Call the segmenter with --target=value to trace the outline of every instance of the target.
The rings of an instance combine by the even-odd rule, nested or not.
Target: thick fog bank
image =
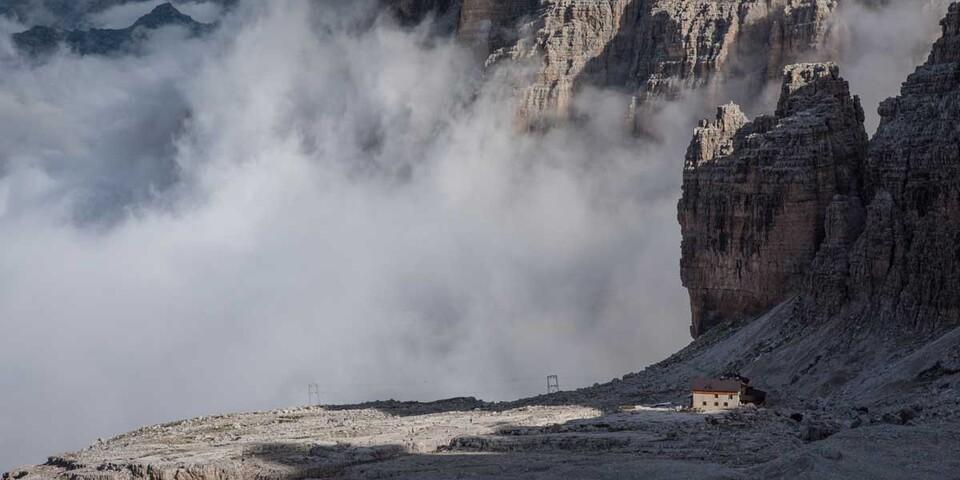
[[[338,403],[388,398],[425,400],[466,394],[494,400],[542,393],[546,374],[559,374],[564,389],[601,382],[664,358],[688,341],[689,306],[678,277],[679,228],[675,219],[683,157],[695,120],[711,110],[696,96],[664,106],[646,122],[657,142],[624,136],[627,100],[603,90],[582,92],[577,105],[585,121],[543,134],[523,135],[516,129],[513,88],[523,66],[482,77],[466,52],[452,42],[428,38],[428,28],[404,31],[370,12],[374,2],[280,0],[242,3],[223,17],[217,33],[198,40],[173,27],[154,32],[144,56],[81,57],[62,52],[43,62],[23,60],[13,49],[8,35],[27,27],[0,19],[0,416],[0,471],[139,426],[207,413],[291,406],[306,402],[307,383],[319,383],[323,402]],[[854,88],[892,96],[898,86],[866,72],[888,68],[882,52],[855,62]],[[100,26],[121,26],[156,3],[146,2],[104,10],[91,20]],[[202,3],[193,14],[217,18],[221,10]],[[850,38],[864,38],[854,24]]]
[[[686,342],[687,299],[676,274],[679,240],[675,217],[679,164],[689,131],[688,113],[668,108],[661,122],[665,144],[643,145],[622,135],[625,103],[597,91],[583,107],[593,120],[573,128],[530,137],[517,133],[509,81],[492,78],[481,86],[470,56],[451,43],[430,41],[420,31],[404,32],[384,21],[370,27],[356,3],[288,1],[243,4],[211,39],[188,39],[174,28],[156,33],[145,56],[113,58],[61,54],[40,65],[23,62],[4,44],[0,96],[2,178],[0,182],[0,391],[4,392],[0,420],[0,465],[41,461],[44,454],[72,448],[138,425],[206,413],[296,405],[305,402],[307,383],[319,382],[326,403],[386,398],[427,399],[465,394],[500,400],[542,392],[547,374],[558,373],[564,388],[604,381],[658,360]],[[7,22],[5,34],[22,28]]]

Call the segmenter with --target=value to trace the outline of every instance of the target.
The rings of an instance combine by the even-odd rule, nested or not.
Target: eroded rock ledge
[[[741,126],[742,116],[734,106],[722,107],[716,121],[701,124],[688,153],[679,216],[683,232],[682,277],[691,294],[694,337],[721,321],[751,316],[771,308],[793,293],[802,294],[801,322],[824,321],[836,316],[872,327],[910,330],[902,339],[916,340],[960,325],[960,128],[960,5],[954,3],[942,23],[942,33],[927,60],[903,84],[900,95],[880,104],[881,125],[867,146],[859,106],[830,65],[801,65],[787,69],[782,95],[775,117],[763,117]]]
[[[903,85],[900,96],[885,101],[880,105],[881,125],[871,142],[865,177],[866,199],[870,201],[865,228],[849,254],[850,271],[847,277],[849,297],[837,301],[869,301],[869,315],[881,323],[925,330],[936,330],[960,323],[960,128],[960,5],[954,3],[942,23],[943,35],[935,44],[926,63],[918,68]]]
[[[681,278],[690,293],[693,317],[691,331],[694,338],[721,321],[758,315],[789,297],[799,288],[826,235],[827,209],[835,197],[858,196],[861,169],[866,157],[867,141],[859,99],[850,95],[848,83],[840,77],[836,64],[797,64],[785,69],[781,97],[775,114],[748,122],[737,105],[721,106],[714,121],[702,121],[687,152],[679,212],[682,236]]]
[[[458,37],[483,54],[489,54],[488,65],[504,60],[533,61],[537,65],[535,77],[522,90],[521,115],[529,121],[567,118],[572,112],[574,91],[585,85],[616,89],[633,96],[635,104],[640,104],[650,97],[674,97],[685,89],[703,87],[728,77],[750,78],[760,84],[779,75],[785,65],[805,60],[818,60],[830,56],[830,49],[823,48],[828,42],[830,21],[838,5],[838,0],[657,0],[645,1],[623,0],[584,1],[580,0],[462,0]]]

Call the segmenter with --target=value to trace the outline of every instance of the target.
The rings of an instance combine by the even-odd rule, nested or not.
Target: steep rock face
[[[880,107],[881,125],[871,143],[865,182],[866,199],[870,200],[869,213],[864,231],[850,252],[850,300],[870,299],[872,306],[871,315],[883,322],[924,329],[935,329],[960,322],[960,126],[960,6],[953,4],[942,23],[943,35],[935,44],[926,63],[918,68],[903,85],[900,96],[883,102]]]
[[[720,107],[716,120],[701,123],[687,152],[679,211],[682,236],[681,277],[690,294],[693,315],[691,333],[695,337],[719,322],[758,315],[800,290],[809,266],[826,238],[837,239],[835,224],[841,221],[830,205],[849,197],[858,198],[860,173],[866,155],[867,137],[863,127],[863,111],[857,97],[851,97],[848,85],[834,64],[800,64],[786,68],[781,96],[775,116],[762,116],[748,123],[736,104]]]
[[[700,128],[688,155],[680,217],[684,232],[682,275],[691,295],[695,336],[717,321],[748,316],[773,307],[786,295],[797,293],[802,297],[793,320],[799,323],[849,321],[874,329],[906,330],[913,333],[897,338],[922,341],[960,323],[960,128],[960,8],[954,3],[942,23],[943,33],[926,61],[902,84],[901,95],[880,104],[881,125],[869,144],[861,168],[854,161],[827,166],[838,150],[818,148],[811,150],[821,161],[815,199],[798,207],[776,201],[772,213],[765,213],[771,198],[769,191],[753,187],[755,178],[765,176],[763,166],[740,162],[742,170],[724,170],[716,160],[741,156],[738,137],[759,133],[749,124],[733,135],[730,107],[723,107],[721,118]],[[787,116],[825,123],[833,133],[848,130],[850,117],[842,122],[829,110],[807,110],[817,96],[803,95],[805,80],[794,82],[798,69],[789,70],[776,118]],[[785,191],[806,191],[811,187],[810,176],[781,176]],[[776,233],[782,220],[804,228],[785,235]],[[759,237],[751,215],[772,220]],[[789,150],[803,144],[803,140],[783,138],[775,144]],[[781,163],[790,157],[780,152]],[[766,285],[761,295],[754,289]],[[805,135],[817,130],[802,129]]]
[[[837,7],[837,0],[606,0],[595,2],[572,0],[538,1],[520,0],[466,0],[461,18],[461,38],[480,43],[493,53],[488,64],[503,59],[537,58],[540,63],[535,80],[523,93],[522,115],[533,121],[541,117],[567,117],[571,112],[573,92],[580,86],[591,85],[619,89],[634,96],[636,103],[642,103],[648,96],[673,97],[684,89],[702,87],[727,76],[748,76],[760,82],[769,77],[777,77],[787,63],[820,57],[817,48],[824,42],[830,17]],[[509,29],[517,32],[518,38],[488,33],[490,27],[494,33]],[[528,28],[516,28],[521,19],[528,19]]]
[[[452,9],[457,7],[458,2],[454,0],[385,0],[385,5],[392,10],[402,19],[406,21],[418,22],[423,20],[426,16],[432,13],[439,14],[443,14]]]
[[[432,17],[437,31],[444,34],[452,34],[456,29],[459,16],[460,0],[380,0],[383,7],[404,25],[416,25]]]
[[[544,0],[463,0],[461,8],[458,29],[458,36],[461,40],[470,45],[483,55],[512,44],[520,37],[520,23],[534,19]]]

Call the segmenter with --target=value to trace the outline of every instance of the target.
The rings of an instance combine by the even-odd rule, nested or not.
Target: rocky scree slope
[[[316,407],[208,417],[148,427],[100,442],[80,452],[52,456],[45,465],[13,470],[3,480],[67,479],[72,480],[190,480],[448,478],[548,479],[563,478],[631,479],[850,478],[894,479],[909,469],[912,479],[945,479],[960,466],[960,459],[943,454],[960,448],[960,431],[956,420],[932,424],[916,415],[905,425],[884,421],[857,427],[843,426],[847,420],[821,411],[748,410],[713,416],[651,408],[606,413],[583,406],[481,407],[468,399],[453,400],[417,405],[413,414],[399,406],[330,408]]]

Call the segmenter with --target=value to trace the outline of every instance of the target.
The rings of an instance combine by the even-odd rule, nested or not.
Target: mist
[[[512,82],[524,69],[482,80],[469,55],[451,42],[429,39],[427,28],[404,32],[384,18],[369,26],[370,13],[354,2],[249,2],[230,15],[214,37],[199,41],[173,29],[157,32],[144,56],[115,58],[60,55],[41,65],[23,64],[5,44],[0,99],[2,178],[0,185],[0,313],[3,333],[0,343],[0,466],[40,461],[51,452],[76,448],[140,425],[223,411],[277,408],[305,403],[307,383],[318,382],[327,404],[389,398],[426,400],[468,394],[495,401],[542,393],[546,374],[559,374],[564,389],[606,381],[665,357],[688,341],[686,295],[676,274],[679,245],[675,206],[690,114],[677,107],[662,112],[663,144],[645,145],[622,134],[626,102],[601,91],[583,95],[590,122],[540,135],[521,135],[515,122]],[[23,27],[6,24],[6,34]]]
[[[865,112],[865,126],[870,136],[876,131],[880,120],[877,110],[879,103],[885,99],[898,94],[900,85],[917,66],[925,62],[931,46],[941,33],[940,21],[946,13],[951,0],[892,0],[884,2],[861,0],[842,3],[830,32],[830,42],[834,43],[837,61],[841,68],[841,75],[850,82],[852,94],[860,96]]]
[[[404,30],[372,13],[374,1],[247,1],[220,18],[221,26],[212,36],[198,40],[175,28],[156,31],[142,56],[81,58],[64,51],[39,65],[15,54],[8,35],[27,27],[0,19],[0,295],[0,471],[143,425],[204,414],[294,406],[305,403],[308,383],[319,383],[325,404],[381,399],[428,400],[459,395],[502,400],[543,393],[546,374],[558,374],[564,389],[604,382],[664,358],[688,342],[689,304],[678,273],[680,239],[676,216],[683,157],[695,120],[711,112],[697,95],[661,107],[650,121],[656,143],[624,134],[627,99],[598,89],[582,92],[576,105],[584,121],[540,134],[522,134],[516,125],[514,84],[529,72],[521,65],[484,74],[456,42],[432,38],[428,26]],[[871,112],[875,97],[894,95],[902,75],[879,79],[870,71],[889,67],[881,49],[840,62]],[[120,26],[154,4],[148,2],[104,11],[93,20],[102,26]],[[849,39],[871,42],[854,22]]]

